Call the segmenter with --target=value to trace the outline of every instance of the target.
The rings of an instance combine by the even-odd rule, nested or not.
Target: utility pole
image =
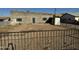
[[[56,14],[56,8],[54,8],[54,13],[52,21],[53,25],[55,24],[55,20]]]
[[[54,16],[53,16],[55,20],[56,14],[56,8],[54,8]]]
[[[56,7],[54,10],[54,14],[56,17]]]

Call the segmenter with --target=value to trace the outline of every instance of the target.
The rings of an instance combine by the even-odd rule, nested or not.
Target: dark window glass
[[[5,19],[0,19],[0,22],[3,22],[4,20]]]
[[[22,21],[22,18],[17,18],[16,20],[20,22]]]
[[[35,18],[32,18],[33,23],[35,23]]]
[[[9,21],[11,21],[10,17],[8,20]]]
[[[43,18],[44,21],[48,19],[47,18]]]

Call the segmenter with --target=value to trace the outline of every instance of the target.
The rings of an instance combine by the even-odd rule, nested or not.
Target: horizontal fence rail
[[[64,30],[44,30],[30,31],[15,32],[1,32],[0,35],[0,49],[3,50],[72,50],[70,49],[74,50],[79,49],[79,30],[75,29],[68,29]]]
[[[79,29],[79,25],[73,24],[61,23],[61,27],[62,26],[69,28],[72,28]]]

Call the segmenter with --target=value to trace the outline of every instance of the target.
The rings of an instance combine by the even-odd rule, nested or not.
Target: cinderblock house
[[[79,15],[78,17],[79,13],[66,13],[62,15],[61,18],[61,23],[65,23],[72,24],[79,24]]]
[[[42,13],[32,12],[27,12],[15,11],[11,11],[11,17],[10,15],[11,21],[10,25],[11,23],[12,25],[17,24],[23,24],[36,23],[47,23],[45,22],[49,19],[47,18],[50,18],[52,17],[53,19],[53,14],[46,13]]]
[[[9,17],[0,17],[0,24],[4,24],[2,25],[6,24],[4,25],[10,25],[23,24],[41,24],[46,23],[55,24],[59,23],[60,24],[59,22],[60,22],[59,18],[60,16],[61,18],[61,14],[56,14],[55,17],[56,15],[56,22],[55,20],[53,16],[54,16],[54,14],[48,13],[44,13],[36,12],[32,12],[26,11],[28,12],[20,11],[12,11],[11,10],[10,15]],[[59,21],[58,21],[58,20],[59,20]]]

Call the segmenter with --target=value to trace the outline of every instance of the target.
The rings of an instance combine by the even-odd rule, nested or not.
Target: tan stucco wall
[[[10,17],[12,21],[12,25],[13,24],[19,23],[15,20],[18,18],[22,18],[22,22],[20,23],[27,23],[25,24],[33,23],[32,18],[35,18],[35,23],[43,23],[47,22],[42,19],[45,18],[54,17],[52,16],[54,15],[50,14],[45,13],[47,14],[42,13],[38,13],[26,12],[12,12]]]

